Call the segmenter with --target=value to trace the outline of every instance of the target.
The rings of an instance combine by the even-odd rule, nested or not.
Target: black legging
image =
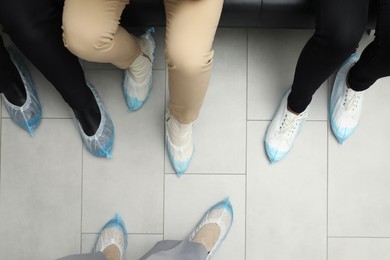
[[[62,16],[63,0],[0,0],[0,22],[3,26],[5,32],[9,34],[12,40],[24,54],[42,73],[56,88],[60,93],[65,101],[74,109],[79,110],[83,109],[89,102],[94,102],[94,97],[85,82],[83,71],[77,58],[73,55],[63,46],[61,25]]]
[[[307,43],[302,51],[297,64],[291,93],[288,99],[288,107],[295,112],[299,113],[303,112],[310,103],[314,93],[329,76],[355,51],[362,36],[367,23],[369,0],[313,0],[313,5],[316,17],[316,30],[314,34]]]
[[[9,83],[11,81],[12,69],[15,69],[13,64],[11,60],[10,59],[9,55],[4,46],[3,41],[1,35],[0,38],[0,93],[3,93],[5,88]]]
[[[390,76],[390,0],[378,0],[378,6],[377,21],[375,35],[375,40],[368,46],[364,50],[359,61],[350,70],[348,82],[351,88],[357,91],[362,91],[368,89],[378,79],[383,77]]]

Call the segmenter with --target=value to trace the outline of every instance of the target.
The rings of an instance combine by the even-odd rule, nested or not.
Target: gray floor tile
[[[128,246],[126,251],[126,255],[125,259],[134,260],[138,259],[144,255],[148,251],[159,241],[163,239],[163,235],[153,234],[146,235],[140,234],[128,234]],[[92,252],[96,239],[99,236],[96,234],[82,234],[82,253],[88,253]]]
[[[215,174],[222,173],[226,174],[237,173],[245,174],[245,152],[246,110],[246,29],[219,29],[217,34],[214,46],[215,52],[215,61],[212,73],[212,77],[206,98],[199,117],[195,124],[193,133],[195,146],[195,153],[192,161],[186,173],[211,173]],[[166,156],[166,172],[173,172],[168,160],[168,156]]]
[[[234,220],[232,228],[223,244],[212,259],[218,260],[225,259],[244,259],[245,249],[245,176],[237,176],[222,175],[218,176],[196,175],[189,175],[179,178],[174,175],[167,175],[165,179],[165,203],[164,226],[164,238],[169,239],[182,240],[191,232],[208,208],[223,199],[229,196],[234,209]]]
[[[80,225],[81,207],[81,160],[82,146],[71,120],[64,120],[44,119],[34,138],[29,137],[27,133],[18,128],[10,119],[3,119],[1,157],[1,192],[0,215],[0,249],[3,259],[55,259],[63,255],[80,249],[81,229]]]
[[[263,138],[268,122],[248,122],[248,131],[247,212],[246,239],[247,243],[246,252],[246,260],[271,259],[300,259],[304,260],[319,259],[326,260],[326,238],[327,234],[326,219],[327,176],[326,165],[326,122],[307,122],[292,151],[283,161],[270,165],[266,159],[263,144]]]
[[[387,155],[387,143],[390,126],[386,118],[390,111],[388,103],[390,92],[388,88],[390,78],[378,80],[366,93],[363,111],[359,126],[355,132],[343,145],[339,145],[333,135],[329,131],[329,234],[336,236],[349,236],[390,237],[390,226],[389,217],[390,201],[384,198],[390,198],[390,181],[390,162]]]
[[[156,27],[155,30],[155,34],[153,34],[153,35],[155,39],[156,46],[155,53],[155,58],[153,66],[153,69],[164,70],[165,70],[165,57],[164,53],[165,43],[165,28],[163,27]],[[109,70],[118,69],[117,67],[111,64],[105,63],[101,63],[91,62],[85,61],[84,66],[85,70]]]
[[[95,158],[84,149],[84,168],[83,219],[83,233],[98,232],[102,224],[116,212],[121,214],[128,226],[128,233],[161,233],[163,228],[163,183],[164,149],[163,127],[164,117],[164,84],[158,85],[166,80],[164,71],[154,71],[154,88],[147,102],[139,112],[129,112],[124,100],[121,87],[121,72],[117,70],[112,71],[87,71],[87,78],[96,85],[111,114],[115,127],[115,141],[112,159]]]
[[[329,238],[329,260],[367,260],[371,259],[380,260],[386,260],[390,259],[390,239],[360,238]]]
[[[299,55],[305,44],[312,34],[313,30],[285,30],[249,29],[248,46],[248,119],[253,120],[270,120],[278,106],[286,90],[291,86],[293,79],[296,65]],[[314,96],[310,111],[309,120],[327,120],[327,90],[324,84],[317,92]]]

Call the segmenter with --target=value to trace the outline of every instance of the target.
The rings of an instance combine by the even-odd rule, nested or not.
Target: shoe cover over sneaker
[[[232,225],[233,221],[233,209],[229,199],[229,197],[213,206],[207,211],[191,233],[188,238],[189,241],[193,241],[196,235],[203,226],[207,224],[217,224],[220,229],[220,233],[219,237],[214,246],[209,253],[206,260],[210,258],[215,252],[219,247],[226,237]]]
[[[125,251],[127,247],[128,242],[127,237],[127,233],[125,225],[122,219],[119,214],[116,214],[114,218],[107,222],[101,230],[98,238],[95,243],[94,252],[103,252],[104,249],[111,245],[117,246],[120,252],[121,260],[124,260]]]
[[[17,106],[8,101],[3,93],[3,98],[5,106],[12,120],[18,125],[22,128],[26,130],[32,137],[35,130],[39,124],[41,120],[42,115],[42,111],[38,96],[37,91],[32,79],[28,68],[20,54],[10,47],[8,50],[10,57],[12,61],[15,65],[20,75],[26,91],[26,99],[25,103],[21,106]]]
[[[267,155],[271,163],[279,161],[287,155],[291,148],[297,135],[302,127],[303,123],[307,117],[309,108],[306,108],[306,110],[298,115],[291,112],[287,109],[287,99],[290,92],[289,90],[283,98],[279,107],[267,130],[265,138],[265,147]]]
[[[166,145],[169,158],[172,166],[179,177],[184,174],[188,167],[191,161],[194,151],[194,146],[192,136],[192,132],[193,124],[183,124],[178,121],[172,116],[167,113],[166,118]]]
[[[152,86],[152,67],[154,59],[155,42],[152,35],[155,31],[154,28],[149,28],[140,38],[141,51],[140,55],[141,55],[143,59],[147,59],[147,62],[150,63],[147,69],[146,76],[145,80],[140,83],[135,80],[133,75],[130,69],[126,69],[124,73],[123,88],[125,99],[130,111],[135,111],[140,109],[143,105],[147,99],[151,90]]]
[[[102,157],[111,158],[111,154],[113,145],[114,137],[114,126],[110,116],[101,99],[97,91],[93,85],[87,82],[88,87],[90,88],[93,93],[99,108],[101,116],[101,120],[98,128],[96,132],[93,136],[89,136],[85,134],[79,122],[74,114],[73,115],[74,120],[84,144],[88,150],[94,155],[98,157]]]
[[[357,92],[347,87],[347,79],[348,73],[352,66],[358,61],[359,57],[357,54],[353,54],[343,65],[338,72],[336,76],[332,92],[330,104],[330,109],[331,127],[334,134],[340,143],[343,143],[355,130],[358,125],[362,110],[363,98],[363,92],[365,91]]]

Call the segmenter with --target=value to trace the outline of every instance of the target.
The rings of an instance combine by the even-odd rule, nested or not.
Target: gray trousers
[[[207,249],[202,245],[198,243],[192,242],[186,240],[180,241],[169,240],[165,240],[159,242],[147,253],[142,257],[138,260],[205,260],[208,254]],[[77,255],[73,255],[58,259],[59,260],[106,260],[105,256],[100,252],[95,253]]]

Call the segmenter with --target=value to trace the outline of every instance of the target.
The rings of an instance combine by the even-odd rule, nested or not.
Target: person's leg
[[[35,130],[38,126],[40,124],[42,112],[36,89],[28,68],[23,59],[12,47],[5,48],[1,35],[0,38],[0,93],[2,93],[4,106],[13,122],[28,132],[33,137]]]
[[[301,52],[296,68],[293,84],[290,91],[285,94],[278,109],[267,130],[265,141],[266,154],[271,162],[276,162],[284,158],[290,150],[308,114],[308,107],[312,99],[312,96],[321,85],[351,54],[355,52],[364,30],[367,21],[369,0],[347,0],[343,1],[333,0],[314,0],[313,2],[316,18],[316,30]]]
[[[83,254],[71,255],[57,260],[124,260],[125,251],[127,246],[127,233],[125,225],[121,217],[116,213],[115,217],[106,223],[101,230],[96,242],[95,241],[94,253],[88,254]]]
[[[64,99],[74,111],[86,134],[93,135],[96,131],[99,125],[101,117],[98,106],[92,93],[86,84],[83,71],[77,58],[74,56],[63,46],[61,24],[62,5],[61,1],[45,0],[38,0],[34,1],[26,0],[18,0],[12,1],[0,0],[0,12],[1,22],[4,27],[4,31],[8,33],[13,41],[26,56],[56,88]]]
[[[159,242],[150,250],[142,257],[138,260],[204,260],[207,258],[208,252],[202,244],[185,240],[181,241],[165,240]]]
[[[355,52],[359,42],[364,32],[367,21],[369,0],[346,0],[342,1],[334,0],[314,0],[313,2],[316,18],[316,30],[314,34],[307,43],[301,53],[297,64],[293,83],[288,100],[288,106],[290,110],[296,113],[300,113],[304,111],[310,103],[314,93],[321,85],[351,54]]]
[[[187,0],[165,0],[165,5],[167,20],[166,45],[166,57],[168,65],[169,75],[168,81],[170,94],[170,98],[168,107],[168,111],[172,120],[167,121],[168,147],[172,164],[176,172],[180,175],[184,173],[191,159],[193,151],[192,136],[191,130],[193,121],[197,118],[205,97],[209,83],[214,52],[212,49],[212,45],[220,17],[223,5],[223,0],[201,0],[197,1]],[[182,155],[179,151],[183,151]]]
[[[129,0],[85,0],[81,1],[77,0],[66,0],[65,3],[63,17],[63,37],[64,45],[73,53],[81,58],[89,61],[111,63],[120,68],[125,69],[123,83],[124,93],[127,104],[131,111],[140,109],[146,100],[152,87],[152,69],[153,55],[155,44],[150,31],[138,38],[128,33],[124,28],[119,25],[122,13],[127,4],[129,4]]]
[[[366,47],[362,54],[361,58],[349,59],[337,73],[332,93],[330,110],[332,131],[340,143],[343,143],[356,129],[359,123],[363,105],[364,91],[370,87],[378,79],[390,75],[390,0],[378,0],[378,6],[377,23],[375,35],[375,39],[370,45]]]
[[[127,69],[135,60],[139,55],[141,51],[137,38],[126,31],[123,27],[119,26],[121,15],[126,5],[129,4],[129,0],[113,0],[109,1],[103,0],[65,0],[63,15],[63,40],[66,47],[73,53],[79,57],[88,61],[110,63],[122,69]]]
[[[21,106],[25,103],[26,99],[26,92],[21,78],[6,49],[3,42],[1,35],[0,36],[0,93],[4,94],[8,101],[17,106]]]
[[[383,77],[390,76],[390,0],[378,0],[378,13],[377,24],[375,34],[375,40],[365,48],[358,62],[353,66],[349,72],[348,83],[349,87],[356,91],[364,91],[374,84],[376,80]]]
[[[230,229],[233,222],[233,209],[229,199],[225,199],[210,208],[204,215],[200,221],[191,233],[188,238],[182,241],[175,241],[167,240],[158,242],[150,251],[140,258],[140,260],[206,260],[212,255],[221,244],[226,237]]]

